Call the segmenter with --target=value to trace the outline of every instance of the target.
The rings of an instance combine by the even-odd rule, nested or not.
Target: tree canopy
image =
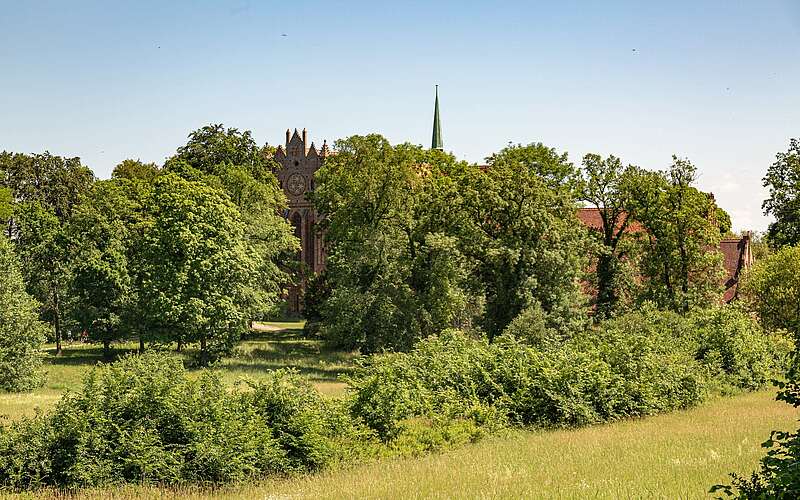
[[[788,151],[777,153],[775,162],[768,168],[767,173],[763,179],[763,185],[769,189],[769,198],[762,203],[765,214],[775,216],[775,221],[770,224],[768,232],[769,241],[773,246],[795,245],[800,244],[800,140],[793,137],[790,141]]]
[[[722,256],[717,250],[722,232],[716,218],[718,208],[712,196],[696,189],[693,185],[696,179],[696,168],[687,160],[673,157],[673,164],[667,172],[642,172],[633,187],[632,204],[636,219],[646,230],[639,233],[642,250],[639,265],[640,271],[644,278],[642,299],[650,300],[664,308],[685,312],[696,306],[701,306],[719,301],[721,296]]]
[[[14,391],[30,390],[41,382],[41,354],[39,350],[45,339],[46,325],[38,320],[37,303],[26,291],[19,265],[11,244],[5,236],[0,235],[0,267],[3,271],[0,275],[0,389]]]
[[[316,207],[325,217],[322,223],[329,251],[325,289],[331,294],[321,308],[324,334],[340,343],[370,351],[386,348],[407,349],[418,339],[449,326],[484,326],[493,338],[522,310],[534,306],[543,308],[553,323],[561,324],[581,316],[582,307],[578,284],[584,261],[585,231],[577,221],[572,193],[574,171],[563,156],[539,144],[509,148],[490,158],[491,165],[486,171],[456,160],[451,155],[406,144],[393,146],[380,135],[350,137],[335,144],[336,153],[318,173],[313,198]]]

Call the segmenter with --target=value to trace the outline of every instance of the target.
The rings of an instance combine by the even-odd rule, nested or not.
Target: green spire
[[[438,86],[436,84],[436,91],[435,106],[433,126],[432,140],[432,144],[431,149],[443,150],[443,143],[441,135],[441,131],[439,113]]]

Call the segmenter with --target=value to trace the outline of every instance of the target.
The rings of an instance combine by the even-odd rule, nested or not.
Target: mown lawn
[[[232,385],[237,380],[245,378],[257,379],[273,369],[293,367],[308,378],[318,390],[327,395],[339,395],[346,385],[339,380],[339,376],[348,373],[352,368],[355,354],[347,352],[326,350],[318,340],[305,339],[302,335],[303,322],[257,323],[253,332],[237,346],[233,356],[224,359],[215,369],[221,373],[224,380]],[[10,419],[17,419],[24,415],[32,415],[36,408],[46,409],[54,404],[65,390],[78,390],[83,375],[94,365],[104,361],[102,347],[96,345],[74,342],[70,344],[65,343],[62,355],[56,357],[54,345],[46,346],[45,367],[47,374],[44,386],[30,393],[18,394],[0,393],[0,415]],[[131,342],[112,343],[114,357],[137,351],[138,343]],[[193,352],[189,350],[180,355],[189,359]],[[175,346],[163,346],[164,349],[174,350]]]

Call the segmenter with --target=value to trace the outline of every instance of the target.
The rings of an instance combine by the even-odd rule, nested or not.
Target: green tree
[[[721,293],[722,259],[720,252],[711,250],[718,248],[721,235],[720,226],[716,221],[717,207],[712,196],[699,191],[691,185],[696,181],[696,168],[687,160],[673,157],[673,164],[668,172],[641,172],[632,188],[632,205],[636,220],[645,228],[639,235],[643,249],[639,264],[640,272],[644,278],[643,300],[650,300],[662,307],[685,313],[695,306],[701,306],[718,301]]]
[[[284,285],[291,281],[291,266],[285,265],[293,259],[299,244],[289,224],[281,215],[288,203],[273,172],[277,165],[268,153],[269,147],[259,148],[248,131],[241,132],[234,128],[226,128],[220,124],[206,126],[191,133],[187,144],[178,148],[177,153],[166,162],[165,170],[178,173],[187,179],[201,181],[225,192],[238,209],[244,222],[248,253],[253,256],[257,266],[255,272],[258,276],[244,300],[251,318],[261,315],[282,295]]]
[[[61,342],[65,316],[71,298],[69,294],[71,255],[66,228],[75,209],[94,181],[94,176],[90,169],[82,165],[79,158],[64,158],[47,153],[30,155],[4,152],[0,156],[0,171],[4,172],[3,179],[4,187],[10,189],[15,205],[12,219],[7,229],[16,244],[28,290],[42,305],[43,318],[52,324],[58,353],[61,353]]]
[[[794,247],[785,247],[763,259],[756,262],[752,268],[747,272],[741,285],[741,297],[758,315],[766,328],[775,329],[784,329],[793,333],[800,343],[800,246]]]
[[[52,212],[62,221],[67,220],[83,195],[94,181],[94,176],[90,169],[82,165],[79,158],[64,158],[52,155],[48,152],[41,154],[27,154],[3,152],[0,156],[0,171],[4,171],[4,187],[11,189],[13,197],[17,202],[39,202],[41,206]]]
[[[72,255],[65,224],[52,212],[43,208],[38,201],[22,203],[16,207],[15,214],[19,229],[19,234],[16,241],[24,277],[28,290],[41,304],[42,317],[52,325],[57,355],[61,354],[65,315],[69,311]]]
[[[472,220],[479,229],[474,238],[465,245],[479,262],[478,271],[486,296],[485,326],[490,339],[500,334],[515,317],[528,307],[541,308],[547,318],[547,326],[563,333],[578,327],[585,319],[584,298],[579,286],[585,269],[589,245],[586,229],[577,218],[576,188],[578,184],[577,172],[565,155],[539,144],[525,146],[511,146],[488,158],[489,166],[466,191],[474,194],[475,200],[471,202]]]
[[[96,182],[85,199],[76,209],[69,228],[75,249],[72,273],[72,293],[74,297],[73,313],[80,328],[88,333],[90,339],[103,343],[105,357],[110,358],[110,343],[123,335],[126,326],[125,319],[134,320],[130,310],[135,301],[132,276],[129,263],[132,242],[131,231],[138,220],[139,208],[129,196],[131,183],[114,180]]]
[[[605,159],[595,154],[586,154],[583,160],[583,176],[581,186],[581,199],[597,209],[600,217],[600,227],[589,232],[599,241],[595,257],[597,294],[595,318],[599,320],[613,316],[626,302],[630,302],[632,288],[630,262],[625,259],[632,247],[627,243],[626,234],[634,217],[631,199],[631,187],[636,181],[638,169],[632,166],[624,167],[620,159],[611,155]]]
[[[457,228],[463,223],[462,198],[458,191],[459,179],[474,169],[444,153],[406,144],[393,146],[380,135],[350,137],[336,142],[337,154],[327,159],[325,165],[316,175],[317,187],[312,197],[317,210],[326,215],[322,223],[328,248],[325,301],[318,306],[323,333],[329,341],[371,353],[384,348],[402,350],[410,348],[418,339],[456,323],[469,323],[475,299],[469,285],[469,263],[463,254]]]
[[[144,352],[146,341],[172,340],[162,336],[155,325],[148,324],[147,306],[141,300],[142,283],[147,278],[144,273],[147,266],[144,250],[144,240],[147,230],[152,226],[150,215],[147,210],[146,203],[152,192],[154,182],[163,171],[154,164],[128,159],[117,165],[112,173],[111,185],[116,187],[110,191],[124,195],[124,199],[120,200],[120,206],[125,210],[107,210],[103,216],[118,225],[121,220],[124,230],[125,257],[130,286],[127,294],[126,307],[122,308],[123,316],[119,319],[123,335],[138,336],[140,352]]]
[[[763,180],[763,186],[769,188],[769,198],[762,203],[765,214],[775,216],[775,221],[769,225],[768,235],[770,243],[776,247],[800,244],[800,139],[792,138],[788,150],[777,154],[776,160],[769,168]]]
[[[229,351],[247,328],[248,312],[244,305],[250,287],[256,286],[255,264],[249,255],[245,233],[245,226],[236,207],[225,194],[202,182],[186,180],[173,173],[159,175],[155,183],[147,208],[152,220],[143,240],[143,278],[141,294],[148,323],[179,341],[200,343],[200,363],[205,364]]]
[[[11,244],[5,236],[0,235],[0,269],[4,269],[0,276],[0,389],[11,391],[24,391],[35,387],[41,380],[41,356],[39,349],[45,338],[46,325],[38,320],[37,313],[38,304],[26,291],[18,263]]]

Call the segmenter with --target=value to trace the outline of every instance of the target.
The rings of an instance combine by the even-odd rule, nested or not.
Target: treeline
[[[459,161],[451,155],[406,144],[393,146],[378,134],[338,140],[334,154],[317,174],[313,202],[325,216],[322,225],[328,250],[327,271],[316,278],[305,298],[309,329],[337,345],[372,352],[409,349],[418,340],[449,327],[484,332],[490,340],[502,334],[518,316],[542,322],[545,328],[566,336],[585,327],[591,315],[597,322],[651,302],[661,309],[684,312],[721,301],[723,269],[721,253],[717,251],[721,236],[730,231],[730,219],[710,195],[695,188],[696,168],[687,160],[675,158],[666,171],[651,171],[627,164],[613,156],[586,155],[578,168],[565,155],[541,144],[510,146],[488,158],[483,169]],[[598,225],[589,229],[578,217],[578,209],[586,204],[597,209]]]
[[[138,337],[142,351],[147,343],[197,344],[200,363],[205,364],[228,351],[249,328],[249,322],[276,307],[286,283],[290,282],[291,261],[298,245],[281,213],[286,202],[274,176],[270,150],[258,147],[249,133],[214,125],[197,130],[162,167],[126,159],[114,169],[111,180],[98,180],[78,159],[42,154],[0,154],[0,184],[3,188],[1,209],[6,233],[14,247],[28,293],[40,304],[41,318],[52,326],[50,337],[59,353],[66,335],[100,343],[109,357],[111,341]]]

